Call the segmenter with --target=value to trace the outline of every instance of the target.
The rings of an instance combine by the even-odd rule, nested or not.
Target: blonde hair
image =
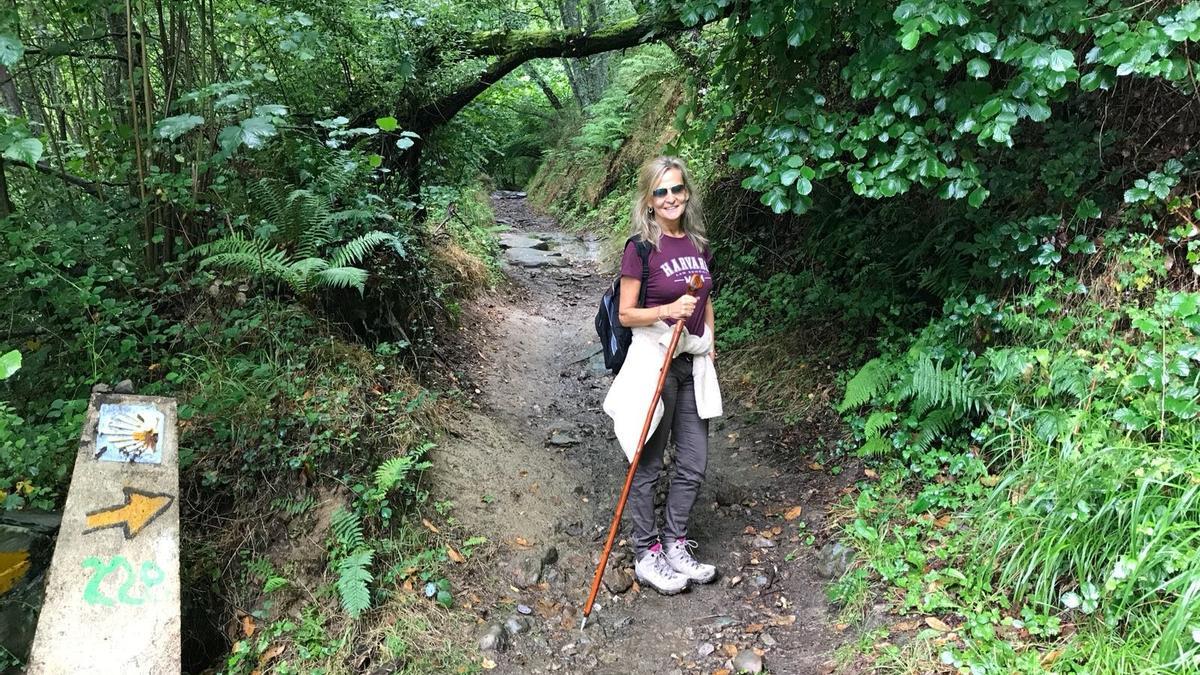
[[[671,156],[658,156],[646,162],[641,168],[631,214],[632,234],[640,237],[642,241],[648,242],[657,249],[662,235],[662,226],[654,220],[652,208],[652,191],[667,171],[673,169],[679,170],[689,198],[684,207],[684,212],[680,220],[681,227],[692,241],[698,251],[702,252],[708,249],[709,241],[707,237],[700,198],[692,183],[686,166],[681,159]]]

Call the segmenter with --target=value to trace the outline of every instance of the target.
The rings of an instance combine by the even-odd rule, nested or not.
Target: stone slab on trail
[[[506,251],[504,256],[511,263],[523,267],[530,268],[563,267],[567,265],[567,261],[559,253],[551,251],[541,251],[528,248],[511,248]]]
[[[498,235],[498,241],[501,248],[508,249],[531,249],[544,251],[549,250],[549,244],[544,240],[519,234],[508,232]]]
[[[175,400],[127,395],[93,394],[84,426],[27,672],[33,675],[89,673],[179,673],[181,665],[181,623],[180,618],[178,468]]]

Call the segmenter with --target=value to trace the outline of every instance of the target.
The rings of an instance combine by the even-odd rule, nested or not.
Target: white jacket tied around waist
[[[653,396],[673,330],[662,320],[650,326],[632,328],[632,339],[624,364],[615,378],[603,404],[603,409],[613,420],[615,433],[628,461],[632,462],[650,401]],[[713,346],[713,337],[707,329],[702,336],[693,336],[684,327],[674,355],[693,353],[693,378],[698,415],[702,419],[711,419],[723,415],[722,399],[713,359],[708,355]],[[664,408],[661,398],[656,405],[647,439],[654,433],[664,414]]]

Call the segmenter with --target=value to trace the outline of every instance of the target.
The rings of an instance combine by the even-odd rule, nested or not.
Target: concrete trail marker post
[[[179,561],[178,461],[175,400],[166,398],[97,394],[92,397],[82,435],[27,672],[33,675],[88,673],[180,673],[181,643]]]

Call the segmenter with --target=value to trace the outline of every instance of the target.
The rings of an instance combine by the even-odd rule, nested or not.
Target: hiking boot
[[[690,553],[688,549],[696,546],[696,542],[683,539],[678,539],[664,547],[664,557],[666,561],[673,570],[693,581],[704,584],[712,582],[716,576],[716,570],[715,566],[698,562]]]
[[[676,572],[666,560],[661,544],[656,544],[637,561],[635,568],[635,575],[639,582],[652,588],[663,595],[673,595],[681,592],[687,588],[689,581],[688,577]]]

